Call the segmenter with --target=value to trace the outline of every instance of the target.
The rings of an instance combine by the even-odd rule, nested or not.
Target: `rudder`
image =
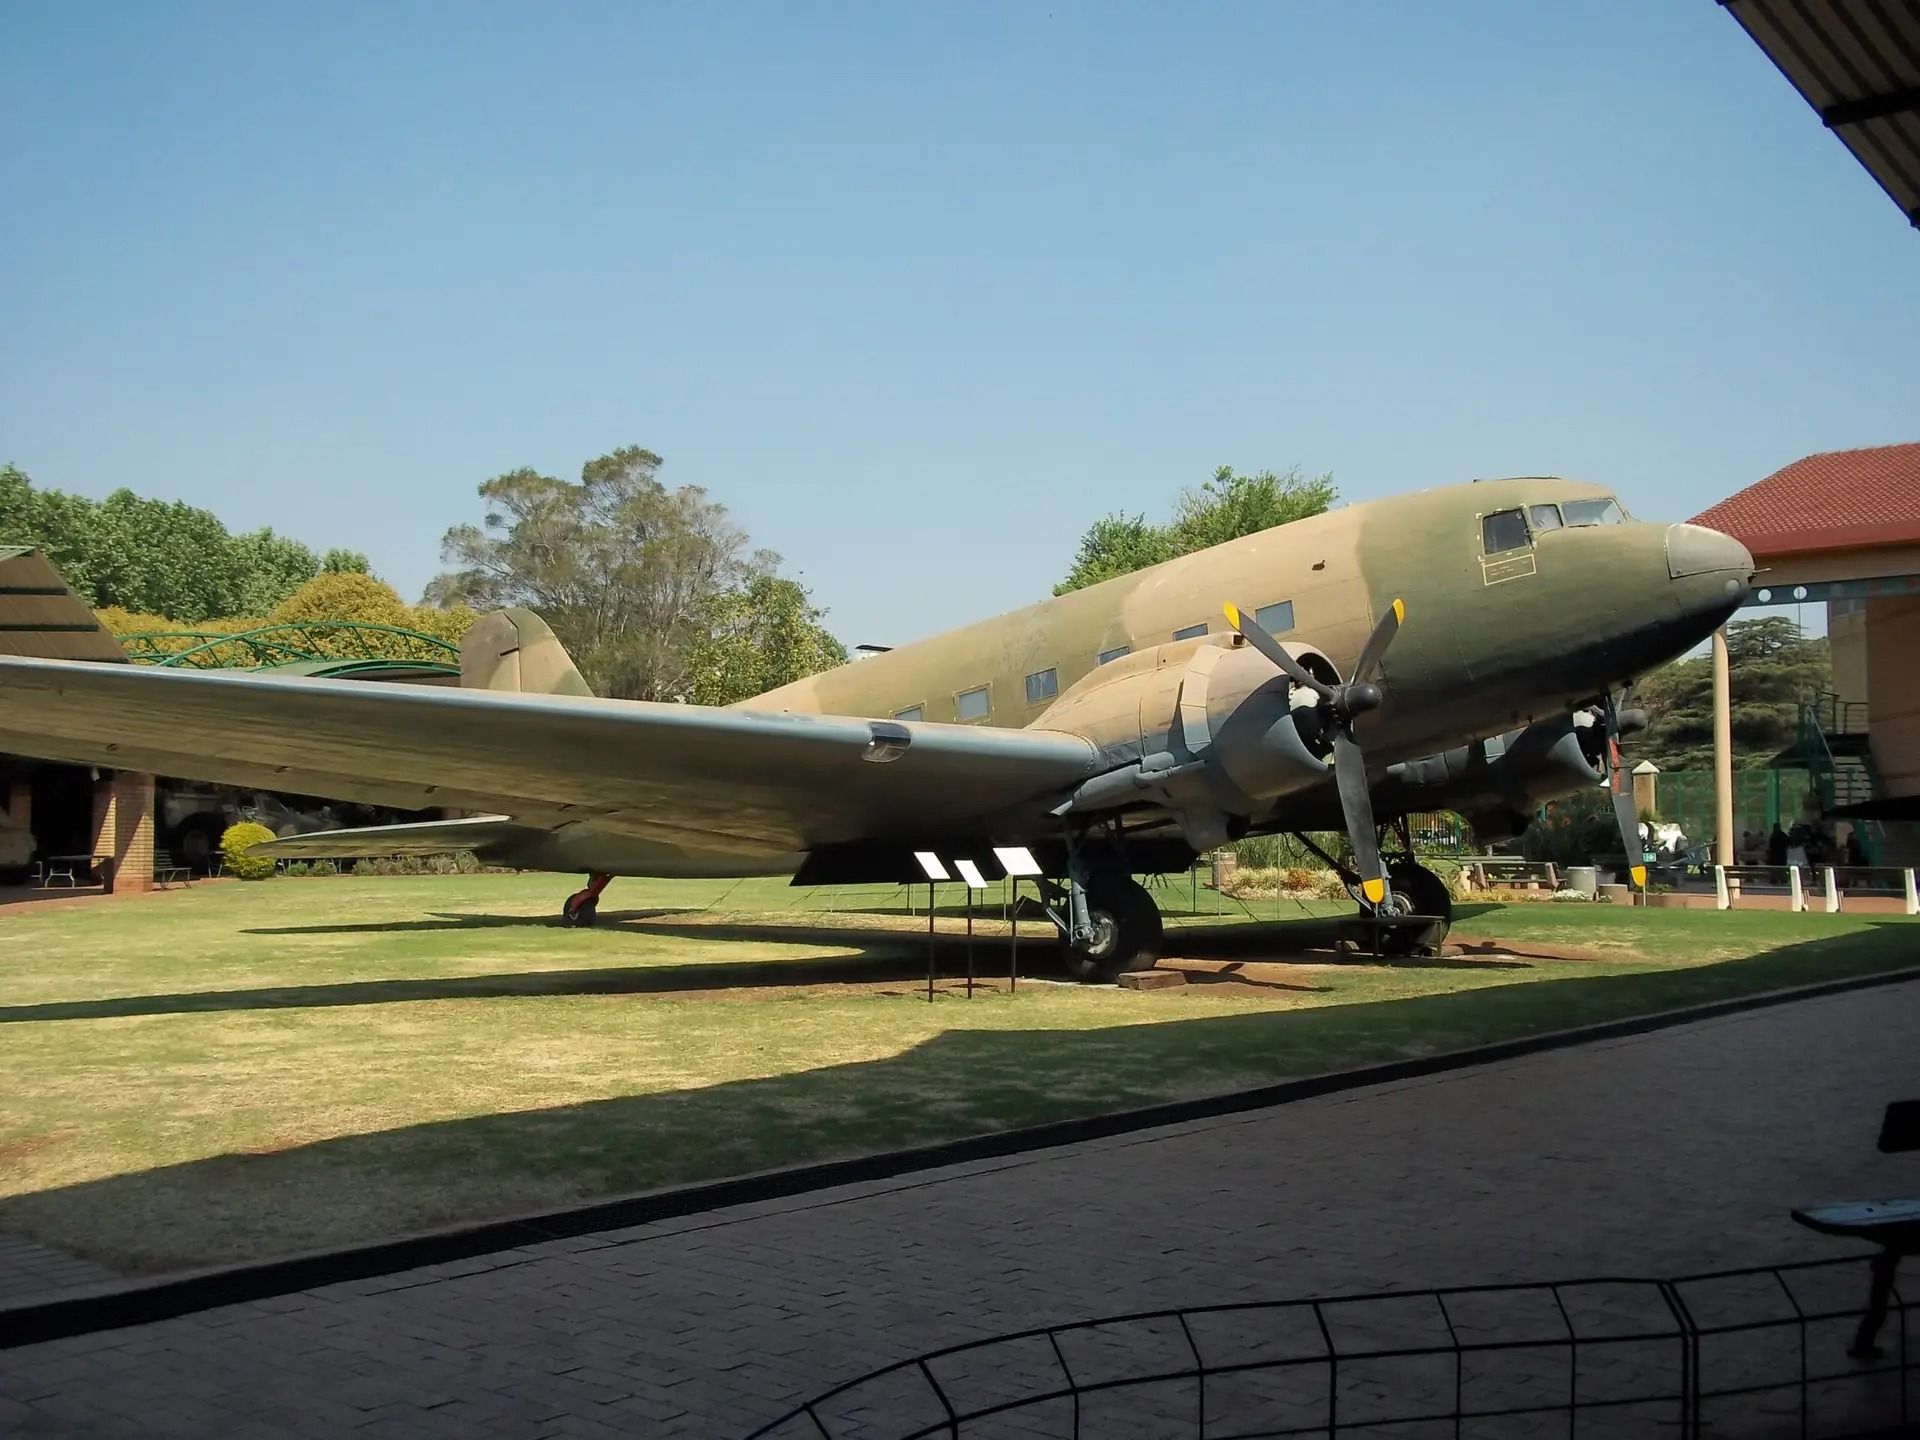
[[[461,687],[513,692],[590,697],[594,694],[550,627],[537,613],[523,607],[513,607],[484,615],[468,629],[460,644]]]

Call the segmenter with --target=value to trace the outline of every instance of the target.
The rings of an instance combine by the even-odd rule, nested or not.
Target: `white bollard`
[[[1826,913],[1837,913],[1840,909],[1840,898],[1837,886],[1835,867],[1828,866],[1823,868]]]
[[[1909,915],[1920,915],[1920,891],[1916,887],[1916,871],[1909,867],[1904,872],[1905,904],[1905,913]]]
[[[1715,881],[1716,909],[1725,910],[1731,908],[1731,904],[1725,868],[1716,864],[1714,868]]]
[[[1790,911],[1797,913],[1804,912],[1806,908],[1805,896],[1799,866],[1791,865],[1787,868],[1788,872],[1790,899]]]

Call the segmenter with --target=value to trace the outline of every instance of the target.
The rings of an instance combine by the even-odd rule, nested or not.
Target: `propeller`
[[[1396,597],[1368,637],[1347,683],[1329,683],[1308,671],[1258,622],[1230,602],[1223,607],[1231,626],[1296,684],[1314,691],[1332,721],[1332,765],[1362,893],[1376,907],[1384,903],[1389,891],[1380,860],[1370,792],[1361,748],[1351,731],[1355,717],[1381,706],[1385,693],[1376,678],[1383,657],[1405,616],[1404,602]]]
[[[1631,780],[1622,762],[1619,741],[1622,730],[1622,714],[1610,690],[1603,698],[1602,711],[1606,734],[1609,787],[1632,884],[1644,893],[1646,882],[1646,868],[1643,859],[1637,810],[1632,793]]]

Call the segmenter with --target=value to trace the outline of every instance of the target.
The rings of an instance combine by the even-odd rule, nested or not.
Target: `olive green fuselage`
[[[1749,560],[1733,545],[1725,566],[1676,578],[1667,549],[1670,525],[1629,521],[1526,531],[1521,545],[1489,552],[1485,517],[1513,511],[1572,514],[1570,507],[1612,498],[1602,486],[1539,477],[1453,485],[1344,508],[1244,538],[849,664],[743,702],[748,707],[1019,727],[1050,724],[1048,711],[1095,672],[1102,656],[1167,647],[1195,626],[1214,636],[1229,630],[1222,603],[1262,616],[1279,639],[1317,649],[1345,677],[1377,617],[1400,597],[1407,615],[1382,667],[1386,704],[1359,724],[1371,766],[1443,749],[1566,711],[1687,650],[1716,629],[1744,596]],[[1169,647],[1162,659],[1177,664],[1183,652]]]

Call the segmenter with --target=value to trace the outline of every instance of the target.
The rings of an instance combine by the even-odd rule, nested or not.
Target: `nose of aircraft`
[[[1708,588],[1720,591],[1727,599],[1737,603],[1745,599],[1754,568],[1751,554],[1743,544],[1731,536],[1704,526],[1681,523],[1668,526],[1665,545],[1668,574],[1673,581],[1689,580],[1694,588]]]

